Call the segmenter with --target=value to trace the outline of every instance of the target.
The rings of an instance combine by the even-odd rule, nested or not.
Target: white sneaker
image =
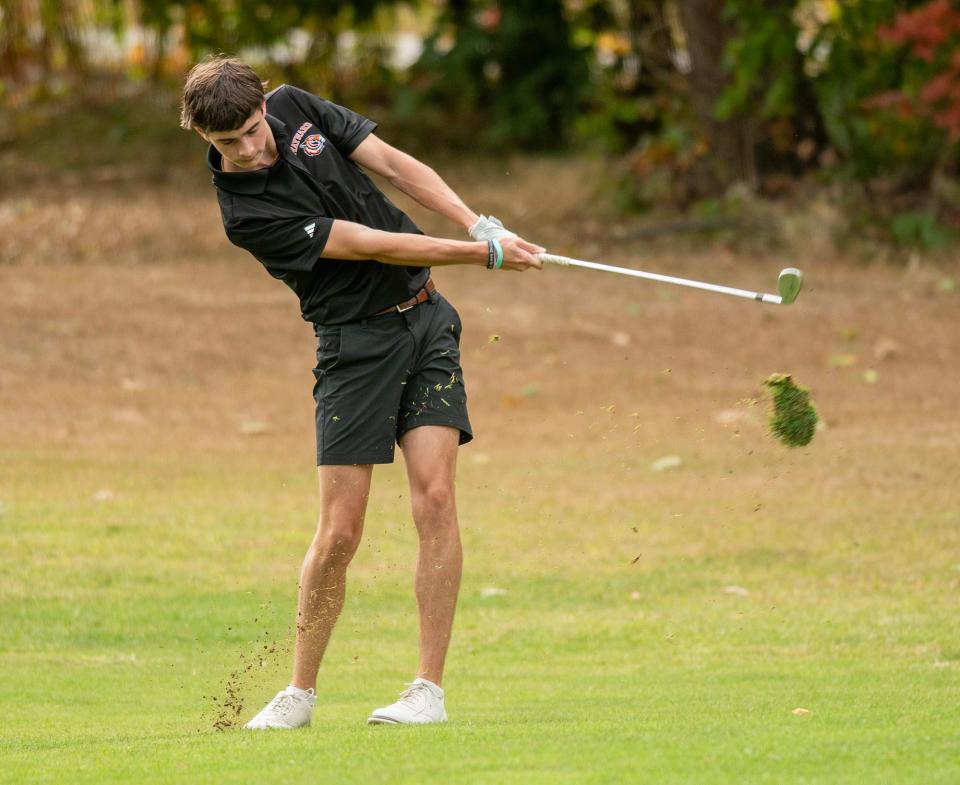
[[[285,690],[278,693],[268,705],[243,727],[256,730],[269,729],[291,729],[310,725],[312,712],[316,699],[316,694],[314,688],[304,691],[289,685]]]
[[[447,716],[444,706],[444,692],[442,688],[424,678],[416,678],[401,694],[397,702],[389,706],[376,709],[368,719],[368,724],[420,724],[446,722]]]

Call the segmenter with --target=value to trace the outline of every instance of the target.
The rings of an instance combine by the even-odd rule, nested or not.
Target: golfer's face
[[[220,152],[222,156],[238,168],[247,169],[255,169],[262,165],[262,161],[267,143],[269,128],[266,120],[264,106],[256,110],[240,128],[230,131],[215,131],[206,135],[207,140]]]

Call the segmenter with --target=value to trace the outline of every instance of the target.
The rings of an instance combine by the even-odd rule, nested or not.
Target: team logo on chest
[[[296,154],[299,150],[303,150],[308,156],[316,156],[323,152],[327,141],[323,135],[318,133],[309,135],[304,138],[306,133],[313,125],[309,122],[305,122],[298,129],[291,140],[290,147],[291,153]]]
[[[299,147],[309,156],[315,156],[323,152],[327,140],[320,134],[313,134],[306,137]]]

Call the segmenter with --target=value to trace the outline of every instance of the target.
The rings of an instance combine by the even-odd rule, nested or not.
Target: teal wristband
[[[503,259],[503,251],[502,247],[500,243],[496,238],[491,240],[496,252],[496,257],[494,265],[495,269],[499,269],[502,267]]]

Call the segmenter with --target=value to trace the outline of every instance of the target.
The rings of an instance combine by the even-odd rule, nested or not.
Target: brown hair
[[[237,59],[220,56],[210,56],[190,70],[183,89],[180,125],[186,129],[197,128],[207,131],[230,131],[241,127],[264,100],[264,89],[266,85],[249,66]]]

